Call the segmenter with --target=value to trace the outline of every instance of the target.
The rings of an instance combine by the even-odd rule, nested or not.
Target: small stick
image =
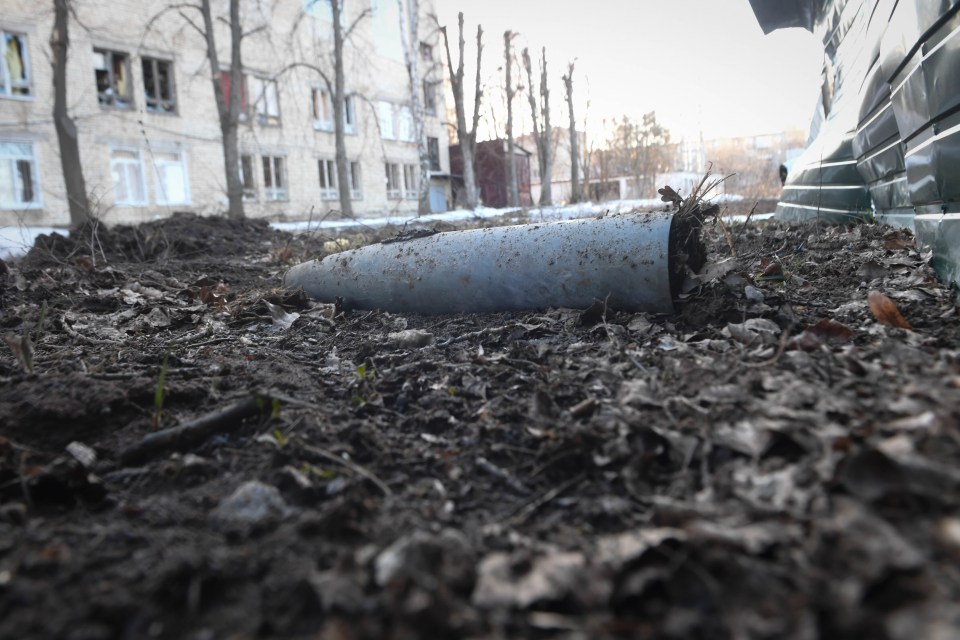
[[[524,522],[540,508],[553,500],[558,496],[584,480],[585,475],[581,473],[557,486],[534,500],[526,504],[520,509],[512,515],[505,519],[504,523],[515,528]]]
[[[300,441],[299,443],[302,448],[309,452],[341,465],[369,480],[381,490],[388,497],[392,495],[391,488],[370,471],[358,464],[350,460],[345,459],[332,452],[326,450]]]
[[[245,419],[272,411],[271,397],[257,395],[230,406],[223,410],[205,415],[183,425],[158,431],[147,435],[138,443],[122,451],[119,457],[122,464],[127,465],[144,461],[168,450],[181,450],[204,441],[213,434],[235,428]]]

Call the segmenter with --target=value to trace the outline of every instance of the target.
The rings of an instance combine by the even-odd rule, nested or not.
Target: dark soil
[[[0,533],[0,637],[93,639],[362,638],[881,638],[960,637],[960,333],[953,293],[937,283],[909,234],[869,225],[844,228],[755,223],[728,230],[736,255],[717,225],[707,225],[708,266],[687,282],[676,315],[551,309],[526,313],[432,316],[347,311],[278,288],[285,267],[336,249],[332,238],[286,235],[261,224],[182,216],[134,228],[90,229],[72,239],[42,238],[26,258],[0,267]],[[340,245],[371,243],[397,233],[396,228],[341,237]],[[164,429],[191,424],[194,430],[163,442]]]

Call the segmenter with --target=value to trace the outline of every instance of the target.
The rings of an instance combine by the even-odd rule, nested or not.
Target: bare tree
[[[350,182],[348,174],[349,170],[345,138],[346,114],[345,77],[344,66],[344,42],[353,29],[366,14],[366,10],[353,22],[345,34],[341,22],[344,0],[329,0],[333,19],[334,57],[334,82],[331,88],[327,79],[328,89],[332,97],[335,121],[334,133],[335,137],[335,159],[341,214],[348,217],[352,216],[352,201],[349,187]]]
[[[550,116],[549,93],[547,78],[547,66],[544,46],[542,50],[540,88],[540,101],[539,108],[532,88],[533,84],[532,66],[528,50],[524,48],[522,55],[522,60],[527,76],[529,90],[528,97],[531,110],[533,133],[534,140],[538,151],[538,163],[541,180],[541,188],[539,204],[543,206],[552,205],[552,187],[553,143]]]
[[[230,0],[228,25],[230,30],[231,48],[229,79],[229,96],[225,95],[214,29],[214,22],[210,0],[201,0],[200,10],[203,21],[203,28],[189,21],[201,34],[206,42],[208,60],[221,129],[228,202],[227,216],[232,219],[240,219],[244,217],[243,200],[243,186],[240,177],[240,163],[238,130],[240,117],[243,82],[243,68],[241,52],[241,43],[244,36],[240,15],[240,0]]]
[[[513,122],[513,110],[512,103],[517,90],[512,83],[512,71],[513,61],[511,51],[511,43],[515,34],[509,30],[504,32],[505,83],[507,110],[507,119],[506,130],[508,142],[507,155],[507,167],[509,186],[509,205],[515,207],[520,205],[519,187],[514,147]]]
[[[54,0],[55,20],[50,39],[54,85],[54,100],[53,117],[59,145],[61,164],[69,207],[71,227],[76,229],[86,224],[92,220],[86,189],[79,149],[78,132],[75,122],[69,114],[67,104],[67,62],[69,46],[69,0]]]
[[[474,209],[479,205],[479,201],[475,170],[476,138],[482,94],[481,88],[482,28],[478,24],[477,33],[477,54],[474,104],[471,124],[468,129],[464,99],[464,51],[465,47],[464,30],[464,16],[462,12],[458,13],[459,59],[456,70],[453,66],[446,26],[441,27],[445,45],[448,68],[451,80],[457,120],[457,132],[463,159],[463,168],[466,197],[466,209]]]
[[[398,0],[402,49],[410,87],[411,109],[413,113],[414,129],[419,158],[420,174],[418,189],[418,215],[430,214],[429,190],[430,176],[430,159],[427,147],[425,124],[425,113],[422,96],[422,83],[418,65],[419,51],[419,0]]]
[[[582,197],[580,185],[580,174],[578,143],[578,136],[574,112],[573,99],[573,77],[575,62],[571,61],[568,65],[568,73],[562,77],[565,87],[569,118],[570,151],[571,165],[571,190],[570,201],[574,203],[582,201]]]
[[[641,197],[654,191],[657,171],[661,169],[665,159],[665,146],[670,142],[670,132],[657,121],[655,112],[650,111],[644,114],[640,123],[634,121],[626,115],[615,121],[613,135],[608,142],[608,147],[611,153],[612,169],[619,176],[630,175],[634,178],[635,197]]]

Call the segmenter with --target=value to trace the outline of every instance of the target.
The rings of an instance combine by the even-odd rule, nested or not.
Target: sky
[[[599,132],[604,123],[625,114],[637,119],[645,112],[656,111],[658,120],[669,128],[674,138],[703,134],[705,138],[772,133],[797,128],[807,131],[819,93],[823,49],[813,34],[801,29],[780,30],[764,36],[747,0],[434,0],[439,22],[448,26],[456,65],[457,11],[464,12],[467,44],[467,77],[472,79],[475,50],[472,46],[478,21],[484,28],[484,80],[502,86],[503,34],[507,28],[519,34],[515,44],[538,52],[545,45],[552,93],[552,123],[565,127],[567,120],[561,79],[570,60],[576,60],[574,79],[575,111],[580,123],[586,111],[587,131]],[[502,101],[501,90],[487,91],[488,101]],[[529,109],[524,95],[519,107]]]

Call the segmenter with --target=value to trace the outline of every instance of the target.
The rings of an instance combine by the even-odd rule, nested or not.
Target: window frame
[[[118,207],[142,207],[149,206],[149,195],[146,180],[146,173],[141,149],[130,146],[111,146],[109,150],[111,182],[112,192],[114,196],[114,205]],[[127,199],[121,200],[116,197],[118,184],[114,180],[115,165],[136,166],[138,170],[139,186],[143,196],[142,200]],[[129,152],[135,154],[135,160],[123,158],[115,158],[114,154],[118,152]],[[129,184],[124,186],[129,192]],[[124,172],[124,179],[129,176]]]
[[[419,178],[419,166],[414,164],[404,163],[402,171],[403,181],[402,185],[403,195],[403,199],[410,200],[418,199],[419,195],[419,190],[418,186]]]
[[[311,94],[311,106],[313,118],[313,125],[315,130],[330,132],[334,131],[334,122],[333,103],[331,94],[326,88],[320,87],[313,87]],[[326,117],[324,117],[320,110],[326,110]]]
[[[144,88],[144,107],[148,112],[172,115],[176,115],[178,111],[175,80],[173,70],[174,62],[169,59],[145,56],[141,58],[141,71]],[[162,96],[162,83],[160,71],[160,65],[166,65],[167,89],[169,93],[168,108],[164,104]],[[158,92],[155,98],[149,97],[146,70],[149,64],[152,68],[151,74],[153,79],[154,89]]]
[[[377,105],[377,113],[380,130],[381,138],[385,140],[397,140],[397,130],[395,112],[395,106],[391,101],[380,100]]]
[[[397,109],[397,139],[402,142],[414,142],[416,138],[415,125],[412,108],[408,105],[399,105]]]
[[[254,168],[255,155],[251,154],[245,154],[241,153],[239,160],[239,176],[242,187],[242,200],[245,202],[257,202],[258,198],[256,182],[256,171]],[[247,161],[248,169],[244,169],[245,160]]]
[[[430,170],[439,172],[442,171],[440,152],[439,139],[438,137],[427,136],[427,151],[430,162]]]
[[[440,83],[433,80],[423,80],[423,89],[424,111],[426,115],[436,116],[438,113],[438,109],[437,90]]]
[[[14,138],[0,138],[0,162],[10,162],[10,174],[11,180],[15,180],[19,175],[21,182],[19,192],[15,181],[11,186],[13,195],[23,199],[26,185],[22,182],[23,175],[19,164],[23,162],[28,163],[31,195],[35,197],[30,201],[20,199],[7,202],[0,200],[0,210],[12,210],[39,209],[43,208],[42,188],[37,155],[37,146],[34,141]],[[28,146],[30,150],[30,155],[12,153],[8,154],[2,154],[2,145],[5,143]]]
[[[126,110],[134,109],[134,104],[131,67],[131,55],[125,52],[106,48],[94,47],[95,64],[94,65],[98,103],[103,108],[110,108]],[[126,87],[122,95],[117,86],[114,57],[122,56],[122,65],[126,79]],[[100,87],[100,72],[105,72],[107,75],[109,87],[102,91]],[[104,61],[106,69],[97,68],[96,56],[100,56]],[[116,93],[109,93],[112,89]]]
[[[363,200],[362,183],[362,168],[359,161],[350,161],[348,167],[348,179],[350,196],[351,200]]]
[[[186,155],[182,149],[162,149],[152,151],[152,159],[156,204],[164,206],[188,205],[192,204],[188,165]],[[163,166],[176,166],[180,168],[183,185],[184,199],[176,201],[168,200],[167,195],[168,189],[162,183],[161,174],[159,170]],[[177,155],[177,162],[166,161],[158,162],[158,157],[162,155]]]
[[[289,201],[289,190],[287,181],[286,160],[286,156],[280,155],[271,156],[261,155],[261,163],[263,171],[264,191],[264,199],[268,202],[282,202]]]
[[[16,39],[19,43],[23,80],[14,82],[7,64],[5,52],[0,57],[0,98],[23,100],[34,100],[34,94],[32,84],[32,69],[29,57],[28,34],[12,30],[0,29],[0,42],[5,50],[9,45],[9,40]],[[14,89],[25,89],[25,93],[16,93]]]
[[[400,163],[385,162],[385,176],[386,196],[388,200],[399,200],[403,198],[402,184],[401,180],[400,167]]]
[[[320,158],[318,161],[319,183],[321,200],[339,200],[339,194],[336,161],[328,158]]]
[[[254,84],[255,99],[253,101],[253,115],[258,125],[265,126],[281,126],[281,115],[278,83],[276,79],[264,76],[252,75],[251,79]],[[270,89],[272,89],[273,104],[276,113],[270,113]],[[260,85],[265,89],[261,93]],[[260,110],[263,105],[264,111]]]

